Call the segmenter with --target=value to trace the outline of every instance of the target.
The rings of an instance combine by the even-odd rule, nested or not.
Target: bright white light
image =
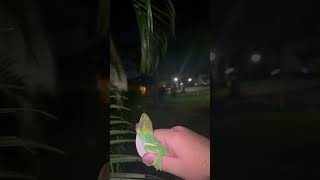
[[[178,80],[178,78],[176,77],[174,77],[174,81],[177,82]]]
[[[253,54],[251,57],[251,61],[255,63],[259,62],[261,59],[261,55],[259,54]]]
[[[180,83],[180,85],[183,85],[183,83]]]
[[[210,61],[214,61],[215,60],[216,56],[215,52],[210,52]]]
[[[191,82],[192,80],[192,78],[188,78],[188,81]]]
[[[272,76],[276,75],[280,73],[280,69],[275,69],[269,74]]]
[[[224,73],[226,74],[230,74],[231,73],[235,70],[235,68],[231,67],[227,69],[226,69]]]

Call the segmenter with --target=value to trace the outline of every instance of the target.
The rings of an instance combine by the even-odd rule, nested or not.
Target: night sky
[[[318,34],[319,28],[318,24],[319,16],[314,5],[305,3],[298,3],[293,1],[289,3],[276,3],[269,1],[263,1],[244,0],[228,4],[226,0],[224,4],[216,3],[216,11],[214,21],[217,32],[215,35],[218,46],[226,47],[227,48],[234,47],[238,45],[243,46],[273,46],[285,41],[292,40],[290,41],[297,40],[315,38],[314,36]]]
[[[201,1],[201,3],[197,3],[190,1],[174,1],[177,14],[176,19],[176,38],[170,38],[167,56],[160,65],[160,74],[165,75],[161,78],[167,78],[177,73],[181,70],[181,66],[186,63],[183,73],[187,74],[208,73],[208,52],[211,45],[225,50],[229,50],[249,48],[270,48],[276,50],[284,43],[289,41],[294,42],[298,42],[304,40],[309,40],[316,41],[319,36],[319,14],[315,6],[306,2],[302,3],[293,2],[287,3],[276,3],[269,1],[240,0],[234,1],[227,0],[225,1],[206,1]],[[113,0],[111,3],[111,34],[120,50],[124,60],[129,76],[138,75],[139,43],[139,37],[134,12],[130,1],[117,1]],[[212,45],[208,40],[213,37]]]
[[[201,3],[195,3],[191,1],[174,1],[176,12],[176,37],[171,37],[168,43],[168,52],[166,58],[162,60],[160,67],[160,74],[171,76],[179,71],[187,56],[191,54],[190,61],[186,65],[186,70],[189,70],[196,66],[198,71],[208,73],[209,71],[207,64],[208,60],[205,59],[207,48],[205,48],[208,43],[203,43],[207,38],[209,30],[209,11],[210,5],[209,1],[204,1]],[[132,76],[137,75],[140,66],[136,64],[139,57],[135,58],[139,52],[139,37],[134,11],[130,2],[131,1],[121,1],[121,2],[113,0],[111,3],[111,34],[114,39],[127,68],[127,73]],[[166,76],[161,78],[167,78]]]

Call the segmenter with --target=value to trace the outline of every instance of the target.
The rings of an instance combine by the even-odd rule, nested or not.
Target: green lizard
[[[142,142],[144,149],[147,153],[156,153],[157,155],[156,159],[155,160],[152,165],[157,169],[155,170],[160,170],[161,172],[161,165],[163,156],[165,156],[169,154],[169,151],[161,144],[159,140],[158,140],[154,137],[153,132],[152,122],[147,114],[143,113],[140,118],[140,120],[136,127],[137,136],[139,137]]]

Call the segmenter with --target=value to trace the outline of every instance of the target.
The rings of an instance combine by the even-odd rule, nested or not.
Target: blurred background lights
[[[255,63],[259,62],[261,59],[261,55],[257,53],[253,54],[251,57],[251,61]]]

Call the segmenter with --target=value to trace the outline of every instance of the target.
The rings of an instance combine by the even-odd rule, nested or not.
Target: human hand
[[[163,145],[169,149],[169,155],[163,157],[161,166],[162,170],[188,180],[203,180],[210,179],[210,141],[204,137],[184,127],[178,126],[169,129],[158,129],[154,131],[154,135]],[[148,165],[151,165],[156,158],[156,154],[149,154],[143,157],[143,162]]]

